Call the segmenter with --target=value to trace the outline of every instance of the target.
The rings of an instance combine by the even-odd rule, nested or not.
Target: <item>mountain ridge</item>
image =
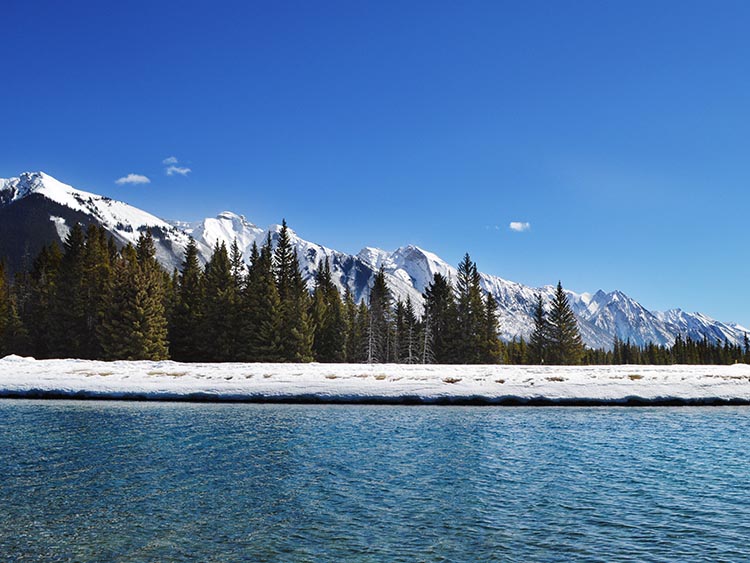
[[[195,239],[203,262],[208,259],[215,244],[224,242],[228,247],[236,240],[244,256],[248,257],[253,243],[261,245],[268,235],[276,241],[280,226],[258,227],[242,215],[229,211],[195,222],[167,221],[121,201],[74,188],[42,172],[26,172],[15,178],[0,179],[0,255],[7,256],[11,270],[17,270],[44,245],[56,240],[61,242],[75,221],[86,225],[93,222],[105,227],[119,245],[134,243],[142,231],[151,230],[157,246],[157,258],[167,269],[178,268],[190,236]],[[566,290],[585,344],[593,348],[611,348],[614,337],[640,345],[650,343],[672,345],[677,335],[741,345],[748,329],[738,324],[718,321],[702,313],[689,313],[677,308],[664,311],[650,311],[621,291],[581,293]],[[303,239],[290,229],[290,237],[299,259],[303,276],[311,288],[318,264],[326,257],[330,261],[333,280],[341,292],[348,288],[357,300],[366,299],[374,273],[382,267],[394,296],[399,299],[411,299],[418,310],[422,309],[422,293],[436,272],[456,280],[456,269],[431,252],[414,245],[407,245],[388,251],[373,247],[365,247],[356,254],[349,254]],[[480,273],[482,287],[496,298],[498,305],[499,335],[504,340],[529,336],[533,328],[532,313],[536,294],[540,291],[548,302],[554,291],[553,285],[534,288],[493,275]]]

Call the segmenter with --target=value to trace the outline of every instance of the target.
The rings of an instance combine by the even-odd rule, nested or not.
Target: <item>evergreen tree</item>
[[[398,342],[398,356],[397,360],[399,363],[412,364],[421,362],[420,353],[421,328],[417,318],[411,298],[407,295],[407,300],[402,306],[401,321],[397,322]]]
[[[342,301],[339,293],[332,280],[329,262],[327,258],[319,263],[315,279],[315,286],[313,291],[310,317],[314,330],[313,347],[313,355],[316,361],[323,362],[343,362],[346,357],[347,322]]]
[[[201,360],[203,315],[204,303],[203,272],[200,265],[197,246],[192,236],[188,244],[176,286],[176,300],[170,319],[169,327],[170,351],[173,360],[192,362]]]
[[[313,332],[308,316],[310,295],[300,272],[298,258],[292,246],[286,222],[283,220],[274,254],[277,285],[280,302],[280,329],[281,333],[280,346],[281,355],[284,361],[291,362],[308,362],[312,360],[312,352]]]
[[[239,303],[229,255],[223,242],[217,243],[210,259],[206,266],[204,276],[204,305],[201,338],[203,343],[202,350],[202,356],[206,361],[219,362],[227,362],[236,359],[238,352],[238,327]]]
[[[53,243],[49,246],[43,247],[33,263],[30,278],[30,297],[27,305],[23,310],[22,323],[28,328],[30,352],[33,357],[41,359],[54,357],[53,350],[54,338],[57,334],[56,320],[57,304],[57,289],[62,257],[62,253],[59,246]]]
[[[458,337],[458,316],[455,299],[454,290],[447,278],[436,272],[432,281],[425,290],[423,295],[425,311],[424,319],[426,336],[427,340],[425,346],[431,352],[423,354],[425,361],[429,357],[437,364],[448,364],[458,362],[456,344]]]
[[[360,324],[358,321],[358,315],[359,309],[349,288],[347,287],[345,293],[343,306],[346,328],[345,351],[345,361],[351,363],[361,362],[362,354],[364,346]]]
[[[392,299],[392,295],[386,281],[382,266],[374,277],[373,284],[370,290],[369,309],[369,321],[366,334],[367,340],[367,352],[366,359],[367,363],[384,363],[392,361]]]
[[[584,349],[575,316],[571,309],[566,295],[559,281],[552,302],[549,316],[550,330],[550,338],[549,363],[556,365],[575,365],[580,363],[583,357]]]
[[[0,262],[0,357],[15,353],[16,354],[23,352],[27,335],[17,311],[16,305],[11,290],[10,284],[6,275],[4,263]]]
[[[354,337],[352,345],[353,349],[353,355],[348,361],[355,363],[368,363],[370,347],[370,329],[371,325],[370,316],[370,311],[364,299],[358,306],[356,318],[356,325],[353,331]]]
[[[528,347],[529,361],[534,364],[543,364],[548,362],[548,357],[550,350],[551,327],[544,309],[543,299],[541,293],[537,293],[533,315],[534,325],[534,329],[530,337]]]
[[[492,294],[487,293],[485,299],[483,330],[482,335],[483,339],[481,347],[481,362],[485,364],[497,364],[501,362],[502,354],[502,346],[498,336],[497,303]]]
[[[280,313],[281,305],[273,268],[273,252],[270,233],[260,251],[254,243],[251,253],[251,264],[248,272],[245,296],[245,325],[244,323],[246,348],[245,356],[252,361],[271,362],[282,361],[283,357],[281,352]]]
[[[86,242],[84,232],[80,224],[76,223],[71,229],[64,244],[64,251],[60,265],[59,282],[56,288],[54,303],[54,320],[51,327],[53,331],[50,336],[51,352],[54,357],[62,358],[67,357],[80,358],[85,356],[85,350],[88,339],[86,299],[87,294],[84,282],[84,257]]]
[[[80,357],[91,359],[101,358],[102,350],[99,340],[99,327],[103,320],[111,297],[113,274],[111,266],[107,231],[102,227],[92,224],[87,229],[85,246],[82,259],[82,272],[83,278],[80,286],[83,292],[84,330],[81,343]]]
[[[129,245],[122,249],[122,257],[115,262],[112,297],[104,319],[99,328],[99,336],[104,359],[147,360],[160,360],[168,358],[167,325],[164,306],[163,273],[155,258],[155,250],[151,236],[147,233],[141,235],[136,249]]]
[[[459,363],[473,364],[481,362],[484,337],[485,306],[480,285],[480,277],[475,263],[471,261],[469,254],[467,253],[458,268],[456,291],[457,315],[459,331],[457,337],[458,359]]]

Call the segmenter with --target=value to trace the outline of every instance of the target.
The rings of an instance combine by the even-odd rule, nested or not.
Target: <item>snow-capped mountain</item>
[[[215,245],[223,242],[229,247],[235,240],[247,258],[253,243],[261,245],[268,235],[275,243],[281,226],[273,225],[265,229],[255,225],[243,216],[227,211],[198,222],[167,221],[122,202],[73,188],[39,171],[0,181],[0,256],[5,257],[11,272],[20,269],[29,256],[33,258],[45,243],[64,240],[71,226],[78,222],[85,226],[94,223],[104,226],[120,245],[135,242],[142,231],[150,229],[155,239],[158,258],[169,269],[179,267],[190,236],[194,238],[204,261],[208,260]],[[693,338],[742,344],[747,329],[739,325],[717,321],[705,315],[674,309],[664,312],[651,312],[620,291],[604,292],[600,290],[593,294],[566,292],[577,318],[584,342],[590,347],[610,348],[615,335],[636,344],[656,343],[670,345],[678,334]],[[422,308],[422,293],[437,272],[455,281],[457,270],[434,254],[411,244],[391,252],[367,246],[354,256],[303,239],[290,229],[290,238],[298,256],[303,274],[311,288],[315,271],[323,258],[330,261],[334,281],[341,291],[348,288],[357,300],[367,299],[374,274],[382,267],[394,296],[399,299],[411,298],[418,310]],[[481,273],[481,286],[498,300],[500,335],[504,340],[529,336],[533,328],[532,313],[536,294],[540,292],[547,301],[553,296],[554,287],[533,288],[495,276]]]
[[[78,222],[85,227],[94,222],[105,227],[119,245],[135,242],[143,231],[150,230],[157,242],[157,257],[162,263],[171,268],[180,264],[189,239],[188,235],[180,229],[153,215],[122,202],[103,196],[73,188],[42,172],[31,173],[27,172],[16,178],[0,179],[0,254],[7,257],[9,268],[13,271],[20,268],[26,254],[33,258],[43,246],[54,240],[61,242],[66,238],[71,226]]]

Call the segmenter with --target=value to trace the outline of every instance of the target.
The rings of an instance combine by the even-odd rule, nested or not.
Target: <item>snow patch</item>
[[[724,402],[750,402],[750,366],[742,364],[730,366],[502,366],[315,364],[264,364],[260,363],[190,364],[167,361],[133,361],[43,360],[9,356],[0,360],[0,397],[29,396],[224,400],[313,400],[327,402],[481,402],[492,403],[519,402],[586,403],[678,402],[697,403]]]

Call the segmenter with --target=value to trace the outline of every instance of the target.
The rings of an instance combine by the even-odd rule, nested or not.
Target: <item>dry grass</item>
[[[442,380],[445,383],[450,384],[454,384],[459,382],[462,381],[462,378],[459,378],[447,377]]]
[[[639,374],[629,374],[627,377],[632,381],[639,380],[643,379],[643,376]]]

